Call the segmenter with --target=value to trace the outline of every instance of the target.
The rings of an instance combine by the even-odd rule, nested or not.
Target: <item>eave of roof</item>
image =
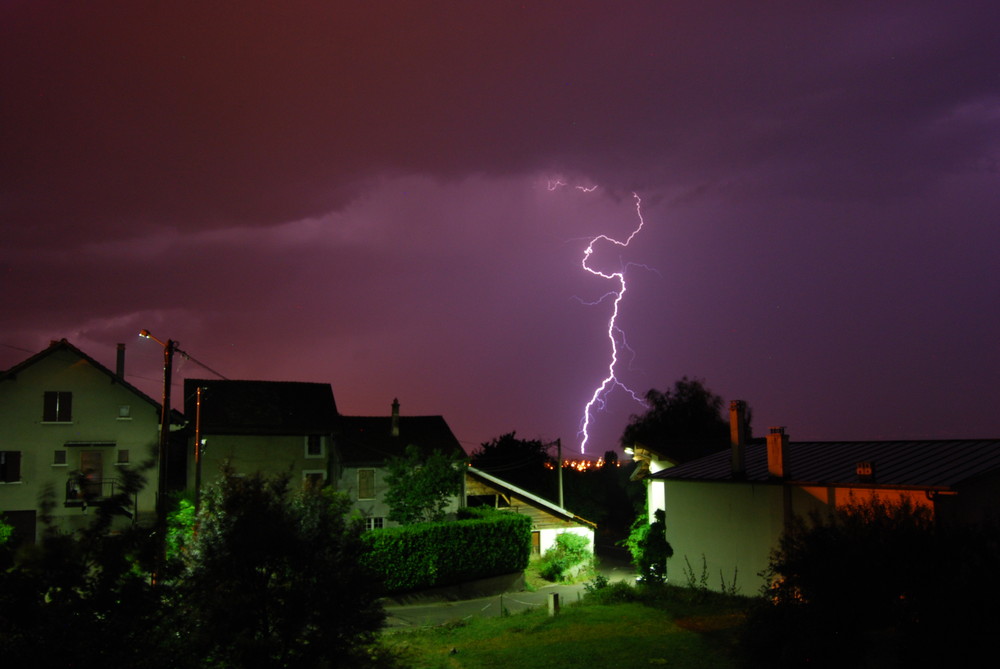
[[[507,490],[516,496],[521,497],[549,511],[560,515],[564,517],[596,528],[596,523],[585,519],[574,514],[570,511],[517,486],[474,467],[470,466],[466,469],[470,474]]]
[[[110,381],[120,385],[157,409],[161,409],[161,404],[151,397],[143,392],[110,369],[92,357],[63,338],[57,341],[53,341],[49,347],[35,354],[0,374],[0,381],[11,379],[15,381],[19,372],[32,366],[41,360],[61,350],[67,351],[83,359],[100,372],[109,377]],[[179,423],[183,415],[178,411],[171,409],[171,413]]]
[[[949,489],[965,481],[1000,470],[1000,439],[962,439],[958,440],[834,441],[820,442],[791,442],[788,446],[786,466],[788,471],[787,481],[799,484],[846,486],[871,485],[876,486],[939,489]],[[745,447],[745,477],[736,479],[732,476],[730,449],[656,473],[651,478],[661,480],[677,480],[766,483],[774,481],[768,474],[766,444],[754,443]],[[876,471],[872,481],[863,480],[856,472],[859,462],[872,462]]]

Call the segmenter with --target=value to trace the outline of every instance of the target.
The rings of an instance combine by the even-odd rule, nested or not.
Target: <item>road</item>
[[[435,626],[476,617],[497,617],[506,612],[511,614],[535,607],[547,607],[550,595],[558,594],[560,606],[575,602],[584,596],[585,588],[583,584],[554,584],[532,592],[520,591],[467,600],[386,606],[386,629],[394,629]],[[634,573],[629,565],[604,560],[598,571],[611,581],[634,580]]]

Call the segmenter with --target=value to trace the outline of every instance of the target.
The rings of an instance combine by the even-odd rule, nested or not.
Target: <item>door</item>
[[[80,457],[80,470],[84,479],[82,492],[85,497],[89,498],[102,497],[103,464],[103,453],[100,451],[82,451]]]

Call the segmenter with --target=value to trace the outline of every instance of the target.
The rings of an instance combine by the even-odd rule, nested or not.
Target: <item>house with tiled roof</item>
[[[220,468],[225,465],[242,474],[289,475],[291,486],[325,484],[331,477],[331,451],[339,419],[331,384],[304,382],[190,379],[184,381],[184,406],[189,428],[188,486],[193,489],[200,479],[202,490],[219,476]],[[201,452],[195,455],[195,439],[201,441]]]
[[[416,446],[422,454],[428,455],[435,451],[464,458],[466,454],[443,417],[439,415],[400,416],[399,400],[394,400],[391,406],[391,413],[383,416],[340,416],[340,433],[336,438],[334,471],[336,489],[349,495],[354,509],[364,518],[367,529],[376,529],[395,525],[388,517],[390,510],[384,499],[388,486],[385,480],[387,463],[390,459],[403,457],[408,446]],[[457,495],[446,511],[454,513],[462,504],[462,497]]]
[[[96,507],[114,505],[116,526],[140,522],[151,524],[155,519],[158,473],[155,455],[160,433],[160,404],[125,380],[125,345],[119,343],[115,370],[109,368],[63,339],[0,374],[0,513],[15,527],[19,540],[33,542],[38,536],[44,506],[49,502],[53,528],[69,532],[89,525]],[[145,477],[145,486],[124,500],[121,496],[128,471]],[[180,428],[181,415],[171,412],[172,423]]]
[[[1000,520],[1000,439],[864,441],[791,441],[783,428],[772,428],[765,439],[737,438],[738,430],[734,429],[732,448],[649,475],[650,517],[657,508],[665,510],[667,538],[675,552],[667,567],[672,581],[681,580],[689,563],[695,574],[707,573],[710,587],[718,589],[735,581],[742,594],[757,594],[764,583],[760,573],[767,567],[769,555],[792,516],[807,517],[813,510],[822,513],[850,503],[878,498],[891,502],[905,498],[916,505],[930,508],[939,521],[972,523]]]

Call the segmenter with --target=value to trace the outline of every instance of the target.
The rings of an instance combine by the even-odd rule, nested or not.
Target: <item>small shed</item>
[[[590,551],[594,551],[594,536],[596,524],[574,514],[566,509],[488,473],[470,466],[467,470],[466,481],[466,506],[491,506],[498,509],[505,509],[528,516],[532,519],[532,554],[541,554],[555,545],[555,538],[559,533],[568,532],[587,537]]]

